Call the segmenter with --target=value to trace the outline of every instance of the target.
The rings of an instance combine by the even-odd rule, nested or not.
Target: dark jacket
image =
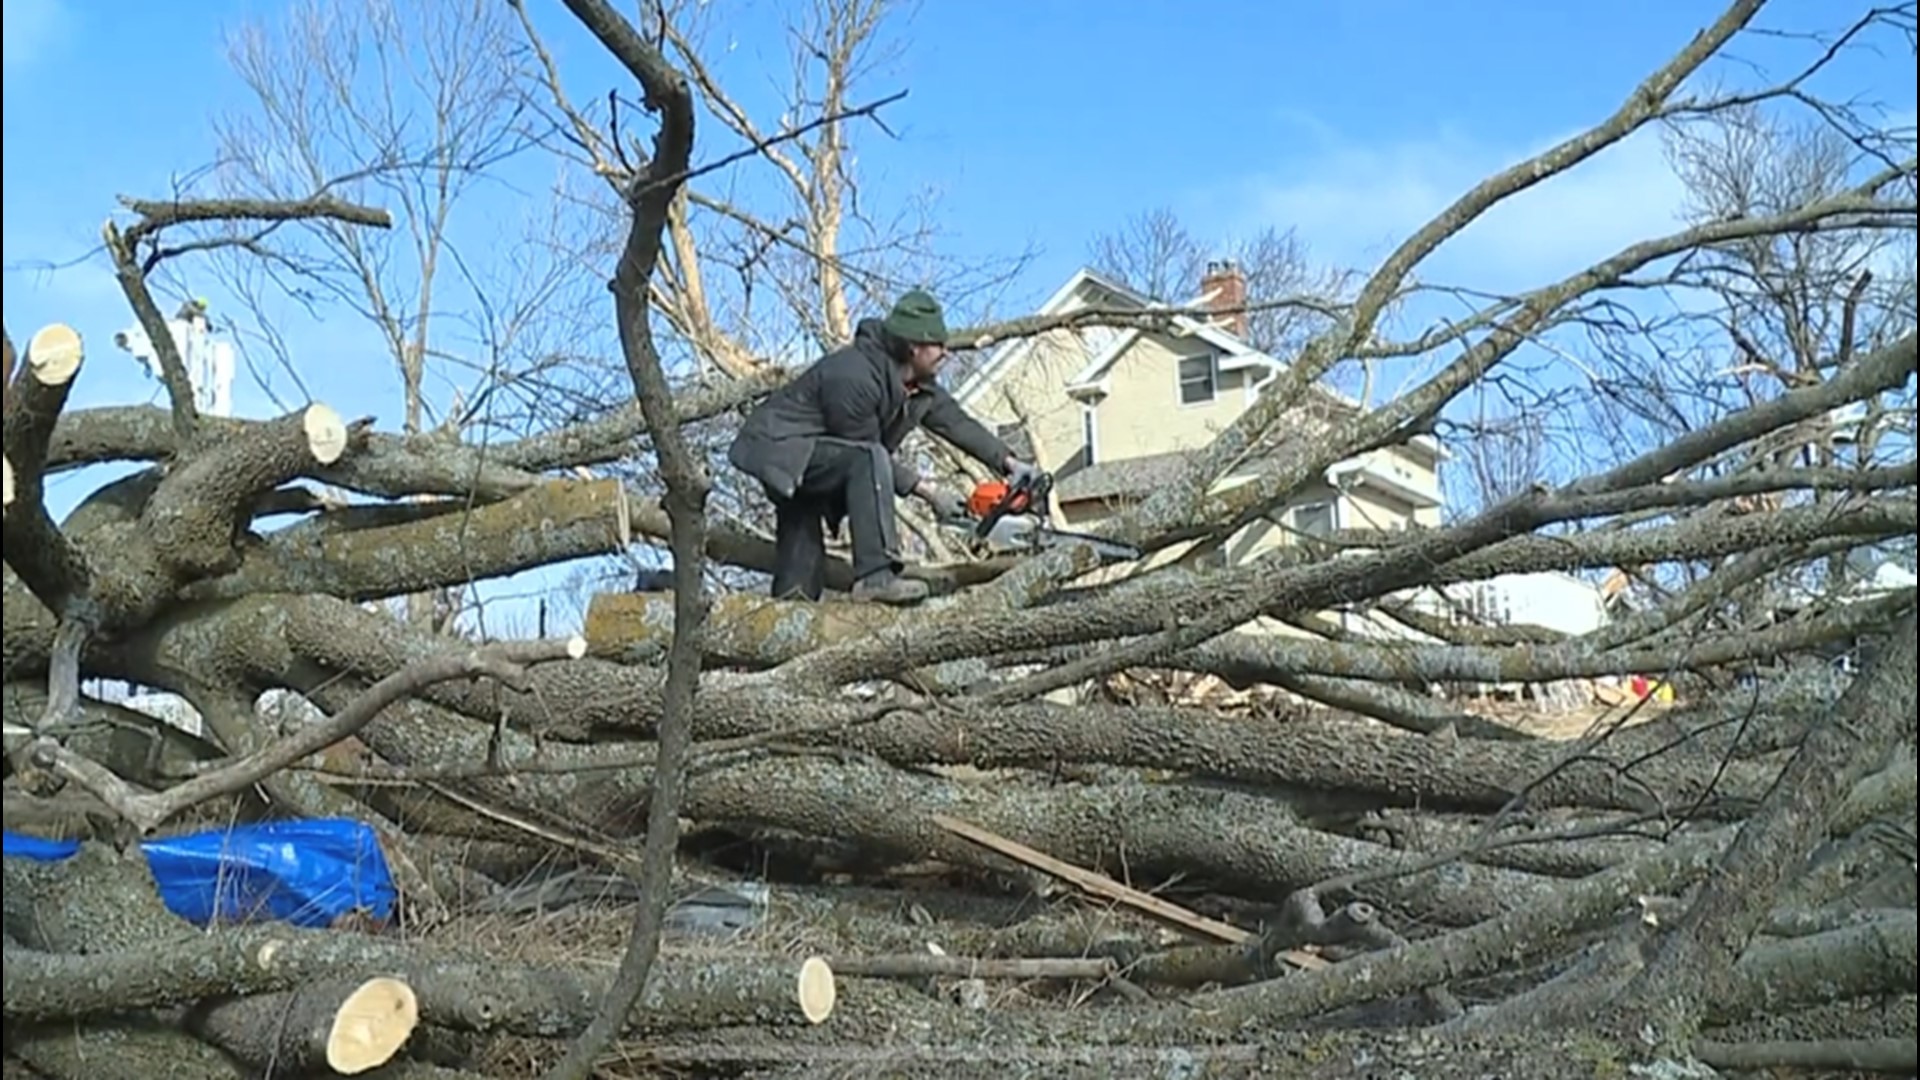
[[[790,498],[804,473],[816,439],[823,436],[882,445],[893,455],[894,487],[899,496],[910,493],[921,477],[896,454],[905,436],[920,425],[999,473],[1010,451],[998,438],[966,413],[945,388],[933,383],[910,393],[904,379],[904,366],[894,358],[904,350],[876,318],[859,322],[852,343],[831,352],[767,398],[749,416],[729,451],[729,462],[782,498]]]

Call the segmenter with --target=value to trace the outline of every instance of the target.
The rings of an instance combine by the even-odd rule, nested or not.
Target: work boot
[[[929,587],[923,582],[902,578],[890,570],[880,570],[857,581],[852,590],[852,597],[856,600],[871,601],[895,605],[910,605],[925,599],[929,593]]]

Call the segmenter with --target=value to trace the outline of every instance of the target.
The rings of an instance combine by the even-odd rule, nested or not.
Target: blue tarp
[[[308,927],[326,926],[347,912],[362,911],[381,921],[391,918],[397,894],[375,832],[363,823],[348,818],[274,821],[149,840],[140,845],[164,903],[176,914],[202,927],[216,920],[228,925],[264,919]],[[8,832],[4,834],[4,856],[56,862],[73,856],[82,847],[78,841],[42,839]]]

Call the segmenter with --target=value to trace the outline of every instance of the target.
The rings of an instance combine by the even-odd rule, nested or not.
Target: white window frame
[[[1085,464],[1090,466],[1096,463],[1096,449],[1098,438],[1097,407],[1091,403],[1082,403],[1082,435]]]
[[[1220,376],[1220,353],[1210,350],[1200,355],[1179,358],[1176,363],[1175,378],[1176,402],[1182,407],[1195,407],[1211,405],[1218,400]],[[1190,381],[1184,372],[1187,365],[1195,362],[1206,362],[1208,369],[1205,397],[1188,401],[1185,388]]]
[[[1325,510],[1327,519],[1327,531],[1329,535],[1339,530],[1337,503],[1332,500],[1317,500],[1292,507],[1289,512],[1289,526],[1298,536],[1315,537],[1313,533],[1307,531],[1301,524],[1304,514],[1309,511]]]

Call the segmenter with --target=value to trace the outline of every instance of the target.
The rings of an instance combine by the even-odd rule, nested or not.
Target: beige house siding
[[[975,417],[992,428],[1020,423],[1025,425],[1040,467],[1058,472],[1079,453],[1083,439],[1083,406],[1063,393],[1062,385],[1089,361],[1082,346],[1068,331],[1058,331],[1034,339],[1026,356],[981,391],[968,407]]]
[[[1367,486],[1344,493],[1341,507],[1344,517],[1342,527],[1356,529],[1385,530],[1404,529],[1412,526],[1416,508],[1410,503],[1389,493]]]
[[[1246,373],[1238,371],[1219,372],[1216,362],[1212,400],[1190,404],[1181,402],[1180,361],[1214,355],[1204,343],[1143,334],[1136,338],[1105,375],[1106,393],[1095,407],[1095,460],[1114,460],[1203,447],[1244,412],[1247,402]]]

